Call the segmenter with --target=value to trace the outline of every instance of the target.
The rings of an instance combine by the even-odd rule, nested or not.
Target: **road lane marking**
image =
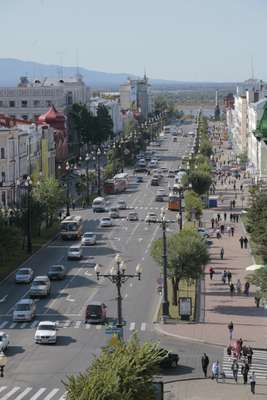
[[[21,388],[19,387],[15,387],[10,391],[5,395],[5,396],[0,399],[2,400],[6,400],[8,399]]]
[[[1,329],[5,327],[8,323],[10,321],[5,321],[1,323],[0,328]]]
[[[34,395],[35,396],[33,396],[28,400],[37,400],[46,390],[46,388],[42,388],[38,390]]]
[[[20,325],[20,329],[23,329],[27,327],[28,325],[28,323],[24,322],[26,323],[24,323]]]
[[[4,386],[0,387],[0,392],[4,391],[7,387],[8,386]]]
[[[76,321],[75,326],[75,328],[79,328],[81,325],[82,321]]]
[[[64,328],[68,328],[70,326],[71,322],[72,321],[68,320],[64,322],[63,327]]]
[[[11,324],[9,328],[10,329],[12,329],[18,324],[15,322]],[[2,400],[2,399],[1,398],[1,400]]]
[[[89,330],[91,328],[91,324],[86,323],[85,326],[85,328]]]
[[[66,299],[66,301],[73,302],[75,302],[75,300],[76,299],[72,298],[73,297],[69,294]]]
[[[66,392],[57,400],[66,400],[67,396],[67,392]]]
[[[5,302],[8,296],[9,295],[5,295],[4,297],[0,299],[0,303]]]
[[[131,322],[129,329],[131,331],[135,330],[135,322]]]
[[[34,321],[31,325],[31,328],[35,328],[39,323],[39,320]]]
[[[127,292],[124,297],[125,300],[128,296]]]
[[[50,400],[53,396],[54,398],[54,395],[60,390],[57,388],[55,389],[54,389],[42,400]]]
[[[146,324],[144,321],[141,325],[141,331],[145,331],[146,329]]]
[[[102,325],[98,325],[100,324],[96,325],[96,328],[97,330],[101,330],[102,329]]]
[[[16,400],[22,400],[32,389],[32,387],[29,387],[27,388],[14,399]]]

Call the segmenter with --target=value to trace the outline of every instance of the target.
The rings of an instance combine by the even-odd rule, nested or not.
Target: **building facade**
[[[99,97],[94,97],[96,98],[91,98],[89,105],[89,108],[93,115],[97,115],[97,109],[99,104],[103,104],[108,110],[113,123],[113,133],[116,135],[122,132],[123,126],[123,122],[122,118],[121,107],[118,101],[114,100],[107,99]]]
[[[21,77],[17,87],[0,87],[0,113],[13,118],[35,121],[53,104],[59,111],[64,111],[66,107],[70,106],[75,103],[79,103],[88,104],[90,97],[90,90],[85,84],[80,76],[72,78],[56,79],[52,78],[36,79],[30,82],[27,77]]]

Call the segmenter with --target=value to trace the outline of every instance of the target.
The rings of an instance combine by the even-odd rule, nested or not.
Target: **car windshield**
[[[30,271],[26,269],[22,269],[18,271],[17,270],[17,275],[26,275],[30,274]]]
[[[50,272],[59,272],[63,269],[59,266],[52,266],[49,268]]]
[[[45,330],[56,331],[56,327],[53,325],[40,325],[38,328],[38,330]]]
[[[94,236],[94,234],[92,233],[88,233],[84,234],[84,237],[86,238],[90,238]]]
[[[2,342],[5,338],[5,336],[0,335],[0,342]]]
[[[16,310],[19,311],[26,311],[30,310],[30,305],[28,304],[17,304],[16,306]]]
[[[61,226],[61,230],[64,231],[76,231],[77,229],[77,225],[78,227],[77,223],[73,222],[69,223],[62,223]]]
[[[87,312],[90,314],[99,314],[101,311],[101,307],[98,305],[88,305],[87,308]]]
[[[46,282],[45,281],[41,281],[37,280],[39,281],[33,281],[32,285],[35,286],[45,286],[46,284]]]
[[[78,252],[81,250],[78,248],[71,248],[70,251],[73,252]]]
[[[108,218],[103,218],[102,221],[110,221],[110,219]]]

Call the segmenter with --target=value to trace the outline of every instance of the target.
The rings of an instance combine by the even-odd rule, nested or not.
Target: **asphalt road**
[[[93,214],[92,210],[74,211],[84,218],[84,231],[92,231],[97,233],[97,245],[85,248],[83,260],[79,262],[66,260],[67,251],[72,242],[54,241],[33,256],[25,265],[32,267],[37,275],[46,274],[49,265],[60,263],[66,267],[67,275],[64,281],[52,282],[52,290],[50,296],[37,302],[37,316],[35,321],[28,323],[12,323],[12,314],[14,306],[18,300],[27,296],[29,285],[15,285],[13,274],[0,284],[0,328],[9,334],[11,344],[7,351],[8,361],[4,376],[0,384],[0,400],[54,400],[61,399],[64,393],[63,381],[67,375],[74,374],[85,369],[94,355],[99,354],[100,348],[105,345],[110,337],[106,334],[103,325],[84,325],[85,305],[92,300],[101,300],[108,306],[108,318],[117,318],[116,287],[108,280],[101,279],[97,282],[92,264],[99,263],[102,271],[109,271],[114,262],[115,253],[120,253],[126,262],[128,273],[134,273],[137,264],[141,264],[143,269],[141,281],[136,278],[130,279],[123,285],[123,317],[126,322],[124,333],[126,339],[136,330],[141,340],[160,341],[162,346],[178,352],[180,356],[180,367],[164,376],[163,380],[186,378],[199,375],[201,353],[206,350],[213,359],[222,355],[220,349],[201,344],[179,341],[160,335],[154,330],[153,323],[160,299],[156,289],[160,271],[159,267],[150,256],[150,248],[153,240],[161,236],[160,224],[145,224],[144,219],[148,212],[155,212],[159,217],[161,207],[166,204],[153,201],[158,187],[150,187],[150,177],[144,176],[144,183],[136,184],[133,176],[128,192],[121,195],[109,196],[108,200],[110,205],[115,204],[119,198],[126,200],[128,209],[120,212],[121,218],[115,220],[113,228],[99,228],[99,219],[106,214]],[[176,168],[181,162],[182,156],[189,152],[193,141],[192,137],[178,137],[178,143],[173,143],[171,136],[165,136],[161,147],[155,149],[161,158],[160,167]],[[59,321],[58,344],[51,346],[36,345],[33,341],[36,326],[39,320]],[[130,208],[139,213],[139,222],[129,222],[126,218]],[[167,219],[175,221],[176,213],[167,211]],[[161,186],[168,192],[168,178],[164,178]],[[177,230],[177,223],[173,223],[168,226],[169,232]],[[192,125],[184,125],[184,131],[192,131]]]

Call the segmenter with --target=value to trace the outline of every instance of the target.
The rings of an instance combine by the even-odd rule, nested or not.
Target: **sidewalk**
[[[263,308],[256,308],[254,300],[253,289],[252,287],[249,298],[243,294],[230,296],[229,286],[222,283],[221,274],[224,269],[232,271],[232,281],[235,285],[239,278],[242,284],[242,290],[248,274],[246,267],[254,263],[249,249],[241,249],[239,239],[241,235],[245,236],[246,232],[240,218],[238,223],[230,223],[229,213],[240,213],[241,209],[241,201],[242,193],[237,189],[236,208],[230,211],[230,200],[235,199],[235,192],[232,186],[227,188],[218,184],[216,194],[223,195],[223,204],[220,204],[218,208],[206,210],[203,217],[204,226],[208,227],[211,234],[211,239],[213,243],[210,249],[211,261],[205,268],[205,276],[204,285],[202,285],[201,302],[201,308],[200,313],[203,317],[199,323],[181,323],[174,325],[167,325],[157,324],[156,329],[162,333],[180,338],[225,346],[229,345],[229,335],[227,325],[232,320],[234,325],[233,340],[242,338],[245,344],[264,349],[267,347],[267,310]],[[223,234],[221,239],[217,239],[214,232],[211,229],[210,219],[220,213],[222,220],[224,212],[227,212],[227,221],[223,224],[234,226],[235,231],[234,236],[229,237],[227,233]],[[209,269],[212,265],[216,273],[211,281],[209,274]],[[224,259],[220,260],[220,251],[223,246],[224,250]],[[236,186],[239,188],[242,181],[237,180]],[[227,149],[224,154],[227,155]]]

